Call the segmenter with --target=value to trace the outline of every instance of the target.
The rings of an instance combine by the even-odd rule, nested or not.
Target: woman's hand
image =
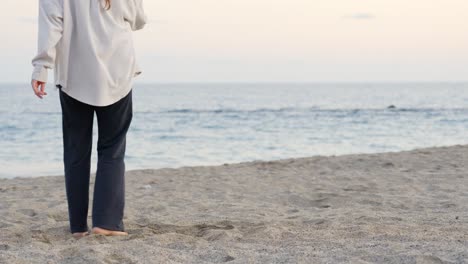
[[[42,99],[44,95],[48,95],[47,94],[45,91],[45,87],[46,83],[41,81],[35,80],[34,79],[31,81],[31,85],[36,95],[37,96]]]

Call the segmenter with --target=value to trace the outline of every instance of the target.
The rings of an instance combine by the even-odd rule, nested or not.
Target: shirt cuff
[[[48,69],[42,66],[39,65],[35,67],[32,74],[32,79],[35,80],[43,82],[47,82],[48,80]]]

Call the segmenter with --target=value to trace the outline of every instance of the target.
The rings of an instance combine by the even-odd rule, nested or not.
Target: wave
[[[468,108],[328,108],[310,107],[306,108],[290,107],[284,108],[269,108],[247,109],[235,109],[231,108],[217,109],[193,109],[187,108],[175,109],[171,109],[159,111],[159,113],[178,114],[178,113],[187,114],[211,113],[215,114],[232,113],[273,113],[296,112],[365,112],[434,112],[459,112],[468,111]],[[139,112],[142,113],[155,113],[150,111],[148,112]]]
[[[299,112],[331,112],[329,113],[338,112],[412,112],[461,112],[468,111],[468,108],[391,108],[387,107],[383,108],[331,108],[309,107],[299,108],[301,107],[286,107],[282,108],[267,108],[245,109],[228,108],[208,109],[185,108],[175,109],[156,109],[153,111],[141,111],[135,110],[134,113],[147,114],[157,114],[161,113],[172,114],[201,114],[199,113],[213,114],[248,113],[246,114],[257,113],[276,113]],[[42,111],[24,110],[20,112],[6,111],[0,111],[0,115],[9,114],[22,114],[45,115],[61,115],[61,111]]]

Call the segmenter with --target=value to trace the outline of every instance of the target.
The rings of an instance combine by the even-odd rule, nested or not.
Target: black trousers
[[[65,184],[68,206],[70,229],[71,233],[89,231],[87,224],[92,143],[93,119],[96,111],[98,127],[98,136],[97,147],[98,157],[94,191],[92,214],[92,226],[117,231],[125,231],[123,220],[125,201],[125,181],[124,177],[125,171],[125,165],[124,161],[126,145],[126,135],[133,117],[132,100],[132,90],[123,98],[111,105],[102,107],[86,104],[71,97],[61,90],[61,85],[56,85],[59,89],[62,112],[63,152],[65,179]]]

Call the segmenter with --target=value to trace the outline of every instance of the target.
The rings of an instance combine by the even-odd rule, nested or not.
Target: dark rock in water
[[[397,107],[395,105],[391,105],[386,108],[390,109],[394,109]]]

